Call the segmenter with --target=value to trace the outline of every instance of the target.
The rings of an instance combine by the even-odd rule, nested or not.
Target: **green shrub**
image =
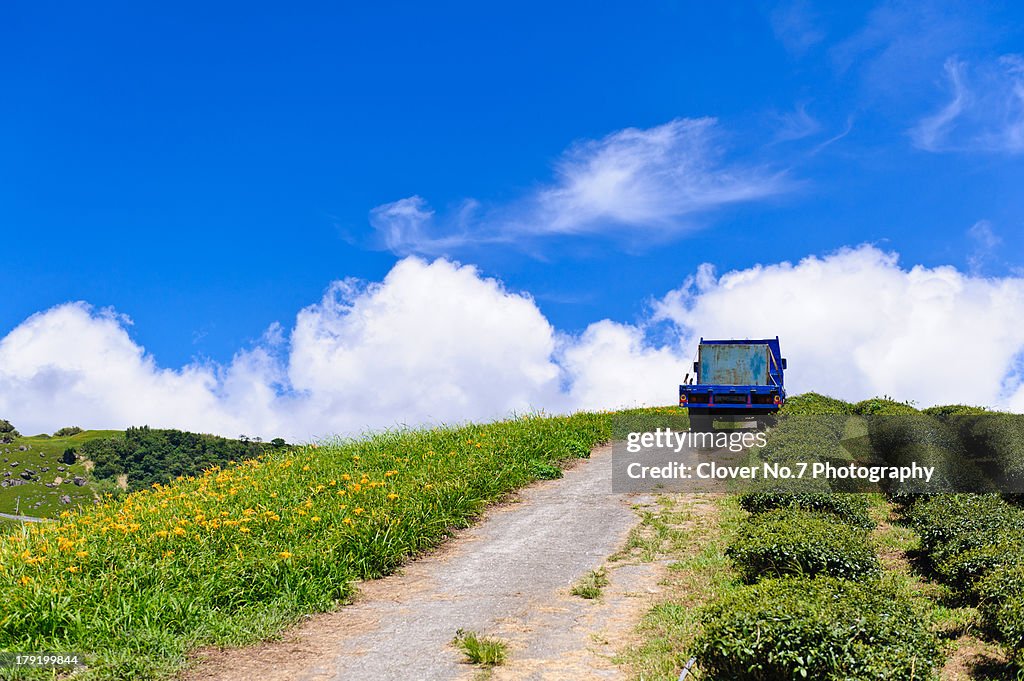
[[[779,681],[791,679],[813,679],[817,681],[856,681],[872,679],[914,679],[918,681],[936,678],[934,667],[940,660],[940,647],[927,622],[907,596],[876,583],[865,585],[850,581],[823,577],[810,580],[798,578],[765,581],[730,592],[705,612],[703,628],[694,646],[704,678],[720,681]]]
[[[917,479],[898,485],[891,485],[887,491],[894,500],[904,503],[914,503],[922,495],[961,492],[981,492],[990,490],[992,486],[978,466],[966,456],[960,437],[953,427],[935,418],[920,413],[900,416],[881,415],[868,418],[869,439],[875,453],[890,465],[907,466],[914,463],[935,468],[931,481]]]
[[[812,392],[790,397],[788,397],[781,411],[784,415],[823,415],[830,414],[849,415],[853,414],[853,405],[842,400]]]
[[[813,575],[822,574],[850,579],[868,579],[880,574],[880,565],[864,531],[828,520],[819,515],[796,509],[779,509],[750,517],[726,551],[746,581],[751,582],[758,579],[789,574]]]
[[[840,444],[848,416],[838,415],[790,415],[781,417],[769,436],[766,446],[760,450],[759,454],[762,460],[781,463],[798,461],[809,462],[828,460],[835,461],[850,461],[850,455]]]
[[[935,571],[941,581],[954,587],[963,592],[969,592],[975,585],[977,581],[1002,566],[1024,564],[1024,530],[993,533],[987,532],[974,532],[946,544],[944,550],[937,553],[932,559]]]
[[[907,415],[876,415],[868,419],[869,431],[872,444],[877,454],[890,462],[898,463],[912,448],[929,446],[957,454],[962,454],[960,441],[955,431],[940,420],[921,414],[916,413]]]
[[[868,513],[868,504],[866,496],[846,493],[812,492],[789,492],[780,490],[753,491],[739,497],[740,507],[754,515],[781,508],[796,508],[829,515],[855,527],[872,528],[876,525]]]
[[[976,589],[976,582],[1001,567],[1024,562],[1024,511],[1007,503],[996,494],[982,495],[957,494],[953,495],[935,495],[916,504],[908,514],[908,521],[921,537],[922,548],[936,577],[964,594],[972,594]]]
[[[54,437],[69,437],[83,432],[83,428],[76,426],[72,426],[70,427],[64,427],[58,430],[54,433]]]
[[[1001,489],[1014,492],[1024,492],[1024,415],[1000,413],[994,413],[978,416],[963,416],[950,419],[951,425],[959,430],[969,457],[990,468],[1001,484]]]
[[[990,413],[988,409],[983,407],[955,404],[953,405],[940,405],[931,407],[921,410],[921,413],[944,420],[951,417],[964,416],[972,416],[982,414]]]
[[[999,638],[1018,666],[1024,665],[1024,564],[1018,563],[1014,565],[1005,565],[993,571],[979,582],[977,589],[979,596],[979,608],[985,625],[993,634]]]
[[[876,397],[870,399],[864,400],[853,405],[853,413],[860,415],[907,415],[920,413],[908,402],[899,402],[887,397]]]
[[[911,525],[921,536],[922,548],[927,554],[933,554],[943,545],[958,537],[977,532],[987,532],[992,533],[1024,526],[1024,511],[1008,504],[996,494],[977,495],[971,494],[940,494],[924,498],[910,510],[907,517]]]
[[[14,440],[20,437],[20,433],[8,420],[0,419],[0,444],[9,444],[14,442]]]
[[[792,465],[799,463],[804,464],[827,463],[840,467],[871,457],[867,437],[848,439],[847,428],[851,416],[840,413],[811,414],[802,412],[784,414],[779,420],[777,426],[770,431],[767,444],[758,453],[762,460],[772,463]],[[877,491],[878,484],[854,479],[820,479],[820,489],[814,491],[839,491],[848,492]]]

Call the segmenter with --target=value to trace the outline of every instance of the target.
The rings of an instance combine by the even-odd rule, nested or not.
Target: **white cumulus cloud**
[[[189,366],[178,371],[163,369],[133,341],[127,331],[128,320],[107,310],[95,311],[82,302],[62,305],[30,317],[0,341],[0,404],[4,413],[24,432],[44,431],[72,423],[94,428],[116,427],[147,422],[166,425],[188,423],[192,428],[237,434],[249,415],[233,407],[229,386],[234,378],[230,369],[225,374],[213,367]]]
[[[1014,375],[1015,363],[1024,351],[1024,279],[972,277],[952,267],[900,267],[897,256],[867,245],[821,257],[809,257],[799,262],[753,267],[716,277],[705,269],[702,276],[668,295],[656,305],[656,316],[678,323],[688,346],[696,335],[714,338],[781,336],[784,355],[790,360],[786,386],[792,391],[814,390],[854,400],[882,394],[918,401],[921,405],[960,402],[988,405],[1019,404],[1019,378]]]
[[[509,292],[496,280],[482,277],[476,269],[439,259],[429,264],[415,257],[400,261],[381,283],[363,287],[352,281],[335,282],[320,302],[299,312],[292,336],[288,375],[294,389],[305,394],[315,413],[327,415],[332,428],[390,425],[399,422],[448,421],[491,417],[543,406],[558,395],[559,368],[552,358],[555,348],[555,331],[528,295]]]
[[[297,440],[391,426],[488,419],[530,409],[562,411],[673,403],[677,384],[688,369],[698,337],[749,338],[779,335],[790,366],[786,381],[791,392],[815,390],[854,400],[883,393],[928,404],[960,402],[1024,409],[1024,278],[983,278],[948,267],[901,266],[896,255],[866,245],[796,262],[759,265],[718,275],[710,264],[700,267],[681,287],[652,302],[648,317],[632,325],[599,319],[577,336],[556,331],[527,293],[511,291],[475,268],[445,260],[403,259],[381,282],[334,282],[320,301],[298,312],[291,327],[273,326],[256,346],[239,351],[227,365],[195,364],[178,369],[162,368],[131,336],[127,317],[73,302],[33,315],[0,340],[0,414],[25,432],[49,432],[66,425],[115,428],[146,424],[236,436],[240,433]]]

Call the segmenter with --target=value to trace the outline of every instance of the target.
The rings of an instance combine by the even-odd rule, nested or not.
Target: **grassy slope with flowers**
[[[130,679],[159,677],[180,668],[189,649],[208,644],[240,644],[271,635],[304,613],[327,610],[350,595],[354,581],[387,575],[409,557],[438,544],[455,528],[466,526],[489,502],[540,477],[550,477],[559,461],[587,455],[592,446],[610,437],[608,415],[580,414],[564,417],[526,417],[485,425],[382,433],[367,438],[287,450],[140,492],[45,526],[24,527],[0,540],[0,651],[83,653],[89,666],[75,678]],[[52,678],[52,672],[25,672],[25,677]]]

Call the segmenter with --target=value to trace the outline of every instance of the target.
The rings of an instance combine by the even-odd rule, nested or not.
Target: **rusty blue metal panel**
[[[702,344],[699,349],[699,382],[703,384],[724,385],[764,385],[768,384],[768,346],[764,344]]]

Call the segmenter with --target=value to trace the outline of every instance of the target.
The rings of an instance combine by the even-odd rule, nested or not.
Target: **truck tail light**
[[[687,402],[687,396],[684,394],[679,396],[679,404],[684,406]]]
[[[775,395],[773,399],[774,404],[780,404],[781,400],[781,398],[779,395]]]

